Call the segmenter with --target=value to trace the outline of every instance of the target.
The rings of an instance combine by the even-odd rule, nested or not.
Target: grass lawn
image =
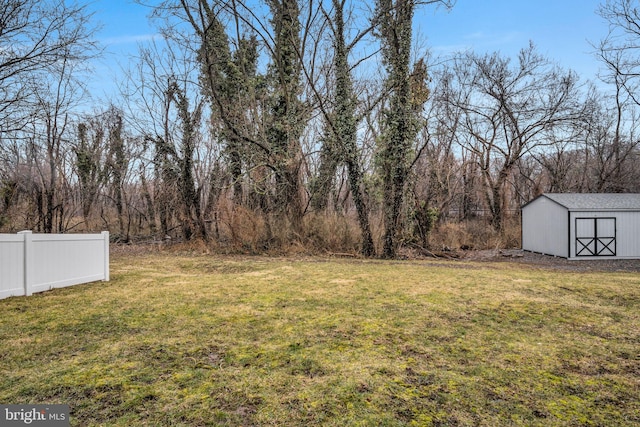
[[[160,426],[242,425],[305,426],[625,426],[640,425],[640,276],[636,273],[578,273],[543,270],[521,265],[425,261],[392,262],[312,259],[298,260],[156,254],[112,257],[111,282],[84,285],[0,301],[0,403],[69,403],[73,425]]]

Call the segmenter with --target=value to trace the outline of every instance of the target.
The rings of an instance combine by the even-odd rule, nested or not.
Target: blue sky
[[[508,56],[514,56],[531,41],[536,45],[540,53],[564,67],[573,69],[585,78],[595,79],[599,65],[591,53],[593,49],[588,41],[596,43],[606,35],[608,27],[595,12],[601,1],[596,0],[458,0],[455,7],[450,11],[423,8],[417,14],[417,26],[427,38],[427,43],[434,53],[447,53],[471,48],[477,52],[488,52],[499,51]]]
[[[592,55],[589,41],[596,43],[607,34],[607,26],[595,12],[602,0],[459,0],[451,11],[422,5],[416,14],[416,29],[420,36],[426,38],[426,45],[435,54],[446,54],[468,49],[478,52],[488,52],[499,51],[508,56],[514,56],[532,40],[540,52],[563,67],[577,71],[583,79],[595,79],[599,65]],[[152,38],[155,31],[148,21],[149,9],[134,3],[130,0],[95,0],[90,7],[95,13],[94,18],[102,27],[97,37],[106,50],[104,59],[96,63],[94,81],[89,84],[96,97],[112,96],[116,87],[110,82],[121,78],[121,67],[127,68],[128,56],[136,53],[138,44]]]
[[[95,98],[115,97],[117,90],[115,81],[122,79],[122,68],[127,69],[130,56],[136,54],[139,44],[151,40],[156,30],[150,25],[147,16],[151,10],[147,8],[136,4],[131,0],[93,0],[89,6],[89,10],[93,12],[93,20],[100,28],[96,36],[99,43],[104,50],[104,56],[93,63],[94,73],[88,84],[90,91]]]

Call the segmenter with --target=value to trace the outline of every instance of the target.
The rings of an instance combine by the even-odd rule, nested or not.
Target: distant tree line
[[[605,1],[598,12],[612,29],[593,50],[603,67],[599,83],[582,81],[572,70],[563,70],[529,44],[514,59],[500,54],[462,53],[439,59],[415,48],[413,20],[417,7],[454,7],[450,0],[376,0],[373,5],[363,1],[231,0],[167,0],[150,10],[163,38],[141,47],[120,84],[120,93],[107,107],[79,108],[91,101],[83,86],[84,64],[99,53],[87,8],[64,0],[0,0],[0,230],[10,233],[24,228],[49,233],[109,229],[118,241],[176,239],[201,241],[233,250],[261,251],[298,245],[332,251],[359,250],[363,255],[394,258],[405,245],[428,250],[430,233],[444,223],[478,221],[498,234],[503,233],[511,216],[519,206],[542,192],[640,192],[639,108],[640,17],[632,0]]]

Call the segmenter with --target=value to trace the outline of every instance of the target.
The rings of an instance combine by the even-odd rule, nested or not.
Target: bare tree
[[[603,188],[607,187],[608,191],[619,192],[625,191],[624,163],[638,144],[626,139],[636,126],[637,116],[637,108],[640,104],[638,93],[640,86],[640,15],[636,2],[628,0],[609,0],[599,8],[598,12],[609,24],[610,29],[608,34],[596,47],[595,56],[605,66],[598,77],[612,88],[611,93],[606,101],[610,108],[599,105],[597,110],[607,110],[605,116],[599,116],[595,119],[607,117],[611,119],[606,132],[606,140],[598,143],[600,147],[598,157],[602,159],[601,167],[609,170],[601,177],[599,187]],[[605,148],[608,153],[606,161],[602,158]],[[596,123],[603,123],[600,119]]]
[[[73,110],[81,98],[81,88],[73,76],[73,61],[63,56],[56,73],[43,74],[39,77],[52,80],[53,84],[47,88],[41,85],[31,88],[37,110],[28,126],[22,132],[28,142],[26,155],[32,163],[36,174],[37,204],[42,230],[46,233],[65,231],[64,221],[69,205],[62,195],[70,174],[67,167],[70,150],[69,142]]]
[[[640,88],[640,13],[636,0],[606,0],[597,11],[609,24],[609,33],[596,47],[596,55],[605,66],[605,70],[601,76],[603,81],[613,86],[614,93],[612,97],[614,123],[612,127],[614,130],[606,149],[610,154],[604,157],[612,157],[611,161],[600,161],[602,168],[608,163],[613,163],[613,168],[609,173],[605,173],[607,184],[601,183],[599,187],[609,187],[609,191],[637,191],[637,186],[631,177],[637,177],[638,143],[635,130],[637,123],[637,112],[632,106],[640,106],[640,96],[638,92]],[[605,154],[600,149],[599,154]]]
[[[640,117],[634,104],[621,103],[620,94],[625,98],[624,92],[617,91],[612,100],[608,97],[594,100],[593,107],[583,125],[583,139],[585,146],[584,162],[587,172],[587,184],[589,191],[602,192],[626,192],[633,191],[636,166],[633,161],[637,154],[639,145],[638,132],[640,124]]]
[[[606,65],[607,69],[604,79],[615,84],[618,89],[625,91],[635,104],[640,105],[640,98],[638,94],[638,88],[640,73],[640,13],[636,0],[607,0],[598,8],[598,14],[609,23],[609,33],[596,47],[596,56]]]
[[[86,70],[84,61],[96,54],[96,46],[92,39],[93,32],[87,7],[62,0],[0,0],[0,140],[0,151],[3,157],[10,156],[14,158],[14,162],[1,164],[2,174],[21,185],[14,187],[6,201],[12,204],[24,196],[22,227],[32,227],[48,232],[66,230],[76,210],[71,169],[73,162],[70,156],[69,141],[74,109],[84,95],[80,77]],[[51,82],[47,86],[41,82]]]
[[[433,90],[429,94],[429,100],[426,105],[424,124],[418,135],[418,144],[413,168],[416,175],[420,177],[420,183],[417,195],[420,201],[424,201],[422,209],[436,209],[440,218],[446,217],[453,204],[459,189],[459,170],[460,160],[455,157],[459,145],[461,113],[458,109],[452,108],[447,98],[451,93],[450,86],[453,81],[453,76],[448,70],[441,68],[431,76]]]
[[[184,239],[207,238],[206,219],[213,204],[209,202],[213,148],[205,143],[207,128],[202,121],[204,105],[197,83],[198,64],[189,52],[184,52],[171,39],[140,49],[140,57],[135,69],[131,71],[127,87],[122,88],[129,101],[129,124],[143,142],[144,156],[136,161],[142,188],[141,202],[151,228],[155,229],[155,215],[158,215],[163,236],[168,236],[173,228],[180,228]]]
[[[482,174],[485,191],[484,197],[491,214],[491,223],[496,230],[501,230],[508,201],[507,184],[519,159],[526,155],[554,143],[551,135],[581,117],[583,106],[580,102],[577,75],[559,70],[536,52],[532,44],[521,51],[515,64],[496,53],[482,56],[471,53],[466,54],[456,60],[454,72],[457,80],[457,90],[461,90],[463,95],[451,95],[450,100],[453,107],[460,109],[464,116],[462,123],[465,135],[461,139],[462,145],[474,153]]]
[[[0,133],[22,128],[28,120],[37,101],[33,99],[35,74],[39,72],[52,71],[73,62],[76,68],[96,51],[92,40],[93,30],[89,25],[90,16],[85,5],[80,5],[62,0],[0,0]]]

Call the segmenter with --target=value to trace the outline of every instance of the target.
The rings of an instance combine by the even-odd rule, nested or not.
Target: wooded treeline
[[[429,249],[431,232],[451,221],[485,228],[500,237],[521,205],[542,192],[640,192],[639,95],[637,88],[640,63],[637,0],[606,1],[598,12],[612,28],[593,49],[603,68],[600,82],[588,82],[541,55],[531,43],[516,57],[468,52],[440,59],[416,48],[414,17],[417,8],[451,8],[449,0],[376,0],[374,4],[355,0],[268,0],[258,1],[166,0],[149,12],[163,37],[143,46],[131,63],[117,97],[87,114],[79,108],[86,99],[83,65],[99,53],[87,7],[62,0],[0,0],[0,231],[80,232],[108,229],[117,240],[201,240],[228,250],[260,251],[295,246],[324,251],[359,251],[366,256],[396,257],[401,246]]]

